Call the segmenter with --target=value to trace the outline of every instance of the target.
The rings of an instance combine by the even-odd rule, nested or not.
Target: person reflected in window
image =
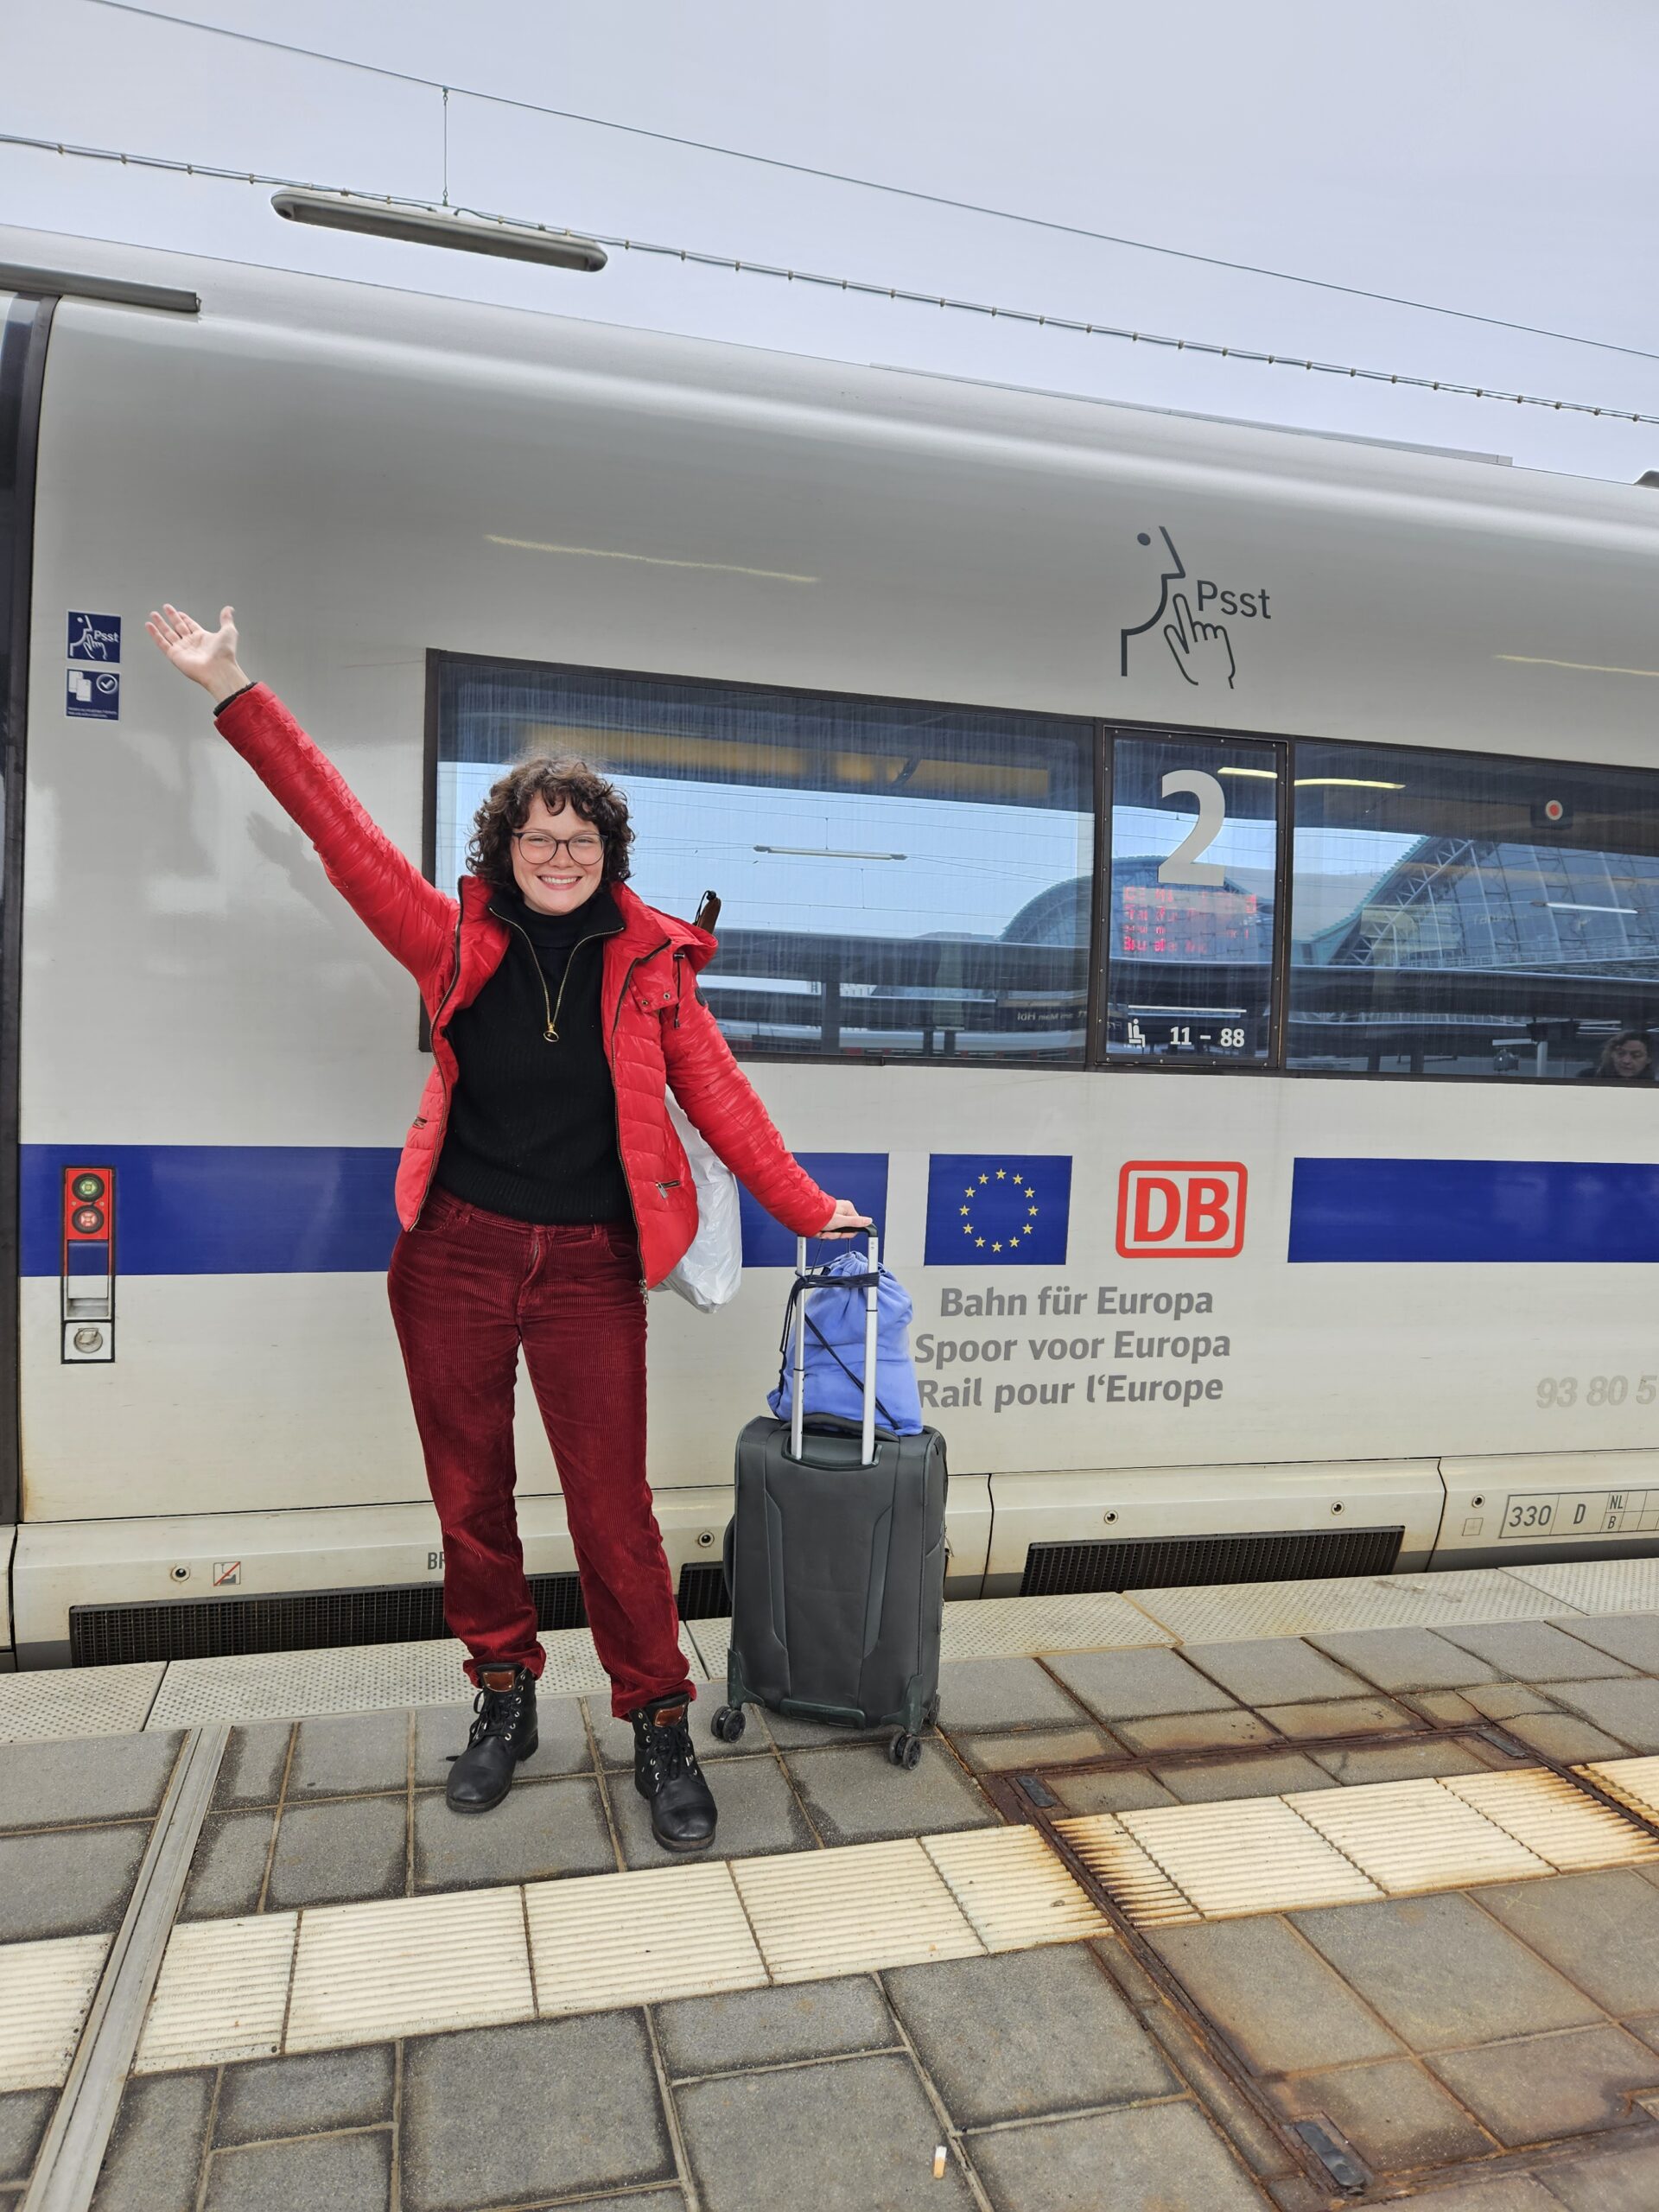
[[[1629,1028],[1617,1033],[1606,1042],[1595,1065],[1580,1071],[1580,1079],[1651,1085],[1656,1081],[1652,1047],[1645,1033]]]

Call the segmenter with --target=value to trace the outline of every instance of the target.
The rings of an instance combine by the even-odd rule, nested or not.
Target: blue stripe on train
[[[398,1153],[397,1147],[27,1145],[21,1147],[21,1272],[28,1276],[58,1274],[62,1171],[68,1166],[98,1165],[115,1171],[118,1274],[195,1274],[382,1271],[398,1233],[392,1197]],[[886,1203],[887,1155],[808,1153],[798,1155],[807,1172],[835,1195],[849,1197],[880,1220]],[[744,1192],[742,1198],[744,1259],[751,1266],[793,1265],[794,1239]]]
[[[1659,1261],[1659,1166],[1649,1164],[1461,1160],[1299,1158],[1294,1164],[1288,1258],[1294,1262],[1370,1262],[1652,1263]]]

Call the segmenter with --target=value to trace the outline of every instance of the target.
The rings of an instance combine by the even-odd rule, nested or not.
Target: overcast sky
[[[491,211],[1091,320],[1658,414],[1659,345],[1653,87],[1659,76],[1659,10],[1648,0],[1405,0],[1385,10],[1320,0],[1189,0],[1179,10],[1094,0],[1018,8],[977,0],[839,0],[836,7],[731,0],[610,0],[607,5],[394,0],[162,0],[162,10],[372,67],[304,58],[84,0],[11,1],[0,24],[0,130],[273,173],[308,182],[436,199],[450,200]],[[1659,429],[1168,353],[621,254],[590,277],[293,228],[270,213],[268,191],[0,149],[0,220],[797,351],[1511,455],[1519,463],[1630,481],[1659,462]],[[1122,236],[1567,332],[1601,346],[1529,335],[943,207],[504,105],[525,101]]]

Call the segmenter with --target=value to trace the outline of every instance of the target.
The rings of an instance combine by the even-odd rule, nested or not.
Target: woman
[[[1646,1036],[1639,1030],[1626,1029],[1608,1039],[1594,1067],[1581,1071],[1580,1078],[1630,1084],[1652,1084],[1656,1080],[1651,1048]]]
[[[634,1726],[635,1778],[662,1846],[691,1851],[713,1840],[716,1810],[692,1747],[674,1592],[645,1475],[646,1287],[666,1277],[696,1233],[695,1187],[665,1108],[668,1086],[714,1148],[774,1216],[798,1234],[848,1234],[865,1223],[850,1203],[828,1197],[792,1159],[696,994],[693,978],[715,950],[712,937],[647,907],[626,887],[632,831],[623,796],[582,763],[531,758],[499,779],[478,814],[458,902],[434,887],[368,817],[332,766],[270,691],[239,667],[232,608],[212,633],[170,605],[146,626],[175,666],[211,694],[219,728],[317,847],[328,875],[376,937],[417,979],[430,1020],[435,1065],[404,1147],[395,1187],[401,1233],[390,1265],[390,1299],[444,1544],[446,1619],[467,1645],[477,1716],[447,1786],[452,1809],[479,1813],[501,1802],[537,1741],[535,1683],[544,1665],[514,1516],[513,1397],[520,1347],[556,1460],[594,1644],[613,1684],[613,1710]]]

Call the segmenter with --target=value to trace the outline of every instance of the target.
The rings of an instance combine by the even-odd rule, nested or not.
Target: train
[[[489,781],[526,747],[580,753],[627,791],[638,830],[634,887],[672,912],[723,902],[705,997],[789,1142],[824,1185],[863,1205],[909,1292],[924,1408],[948,1438],[952,1599],[1535,1563],[1659,1549],[1659,1103],[1649,1039],[1659,1024],[1659,505],[1651,486],[1572,479],[1465,454],[854,365],[118,245],[0,232],[0,647],[6,704],[0,899],[0,1516],[7,1665],[94,1664],[440,1635],[442,1556],[385,1297],[393,1163],[431,1061],[415,988],[344,907],[310,849],[142,634],[151,606],[237,607],[245,665],[278,690],[395,841],[449,885]],[[793,1241],[745,1196],[743,1287],[715,1314],[652,1295],[650,1473],[685,1614],[719,1613],[734,1435],[773,1382]],[[525,1390],[518,1421],[520,1521],[544,1627],[582,1619],[556,1468]]]

